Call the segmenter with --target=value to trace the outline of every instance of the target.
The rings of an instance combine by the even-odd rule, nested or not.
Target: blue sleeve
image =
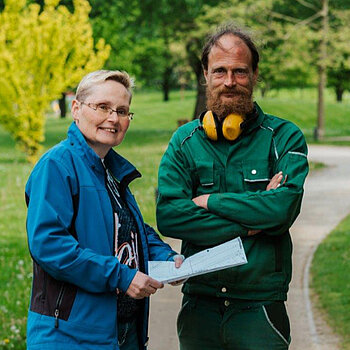
[[[173,250],[172,250],[170,246],[162,240],[152,227],[146,224],[145,223],[147,237],[149,246],[150,258],[150,260],[155,261],[164,261],[171,260],[173,256],[177,254],[178,253]]]
[[[27,229],[29,249],[33,259],[47,272],[56,279],[69,282],[89,292],[104,292],[113,291],[118,288],[125,292],[137,272],[119,263],[118,259],[113,256],[106,256],[98,254],[92,249],[82,248],[70,232],[74,213],[73,196],[77,190],[76,181],[74,174],[70,174],[63,163],[48,158],[39,163],[29,178],[26,188],[26,195],[28,199]]]

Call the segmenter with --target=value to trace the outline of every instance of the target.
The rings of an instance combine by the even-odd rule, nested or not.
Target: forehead
[[[238,64],[251,67],[252,61],[252,55],[250,50],[243,40],[233,35],[230,34],[222,36],[216,44],[212,48],[208,56],[208,68],[212,66],[228,65],[233,64]]]
[[[88,97],[94,99],[94,101],[98,101],[103,100],[104,102],[117,103],[123,102],[129,104],[131,97],[130,93],[123,84],[120,83],[113,80],[108,80],[101,83],[95,84],[90,88],[88,93]]]

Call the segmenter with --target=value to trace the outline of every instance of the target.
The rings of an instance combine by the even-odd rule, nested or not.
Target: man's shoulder
[[[189,122],[183,125],[176,130],[173,136],[173,138],[177,140],[177,142],[178,142],[182,144],[194,136],[201,128],[201,124],[199,120],[195,118],[195,120]]]
[[[287,131],[291,133],[298,132],[302,133],[300,129],[296,124],[291,121],[271,114],[265,113],[265,117],[263,123],[262,121],[261,127],[265,128],[264,127],[269,129],[275,133],[281,132],[281,131],[285,132]]]

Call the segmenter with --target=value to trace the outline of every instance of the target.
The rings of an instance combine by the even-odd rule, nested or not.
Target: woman
[[[142,216],[128,187],[130,182],[141,175],[131,164],[112,149],[123,141],[133,115],[130,111],[132,81],[125,72],[113,71],[96,71],[84,77],[78,87],[76,97],[72,104],[73,122],[68,131],[68,138],[54,147],[43,156],[33,170],[26,186],[26,199],[28,208],[27,225],[28,241],[34,267],[32,293],[27,328],[27,347],[31,349],[145,349],[147,344],[148,297],[164,285],[146,275],[148,260],[172,260],[176,254],[168,245],[162,242],[154,230],[143,222]],[[181,265],[181,256],[176,262],[177,266]]]

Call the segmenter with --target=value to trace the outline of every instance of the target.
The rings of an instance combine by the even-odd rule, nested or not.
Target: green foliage
[[[322,243],[317,249],[313,261],[311,270],[312,276],[312,287],[318,295],[318,300],[319,306],[326,311],[330,323],[337,333],[343,337],[343,349],[350,349],[350,281],[349,277],[350,263],[350,216],[348,216]]]
[[[108,69],[119,69],[128,71],[128,73],[133,74],[137,73],[133,64],[134,54],[133,50],[138,41],[139,36],[137,23],[140,13],[139,1],[135,0],[125,0],[113,1],[89,0],[92,7],[90,15],[95,41],[99,38],[104,38],[111,48],[110,54],[105,67]]]
[[[4,10],[0,15],[0,123],[11,133],[18,145],[27,155],[29,161],[35,161],[44,137],[44,116],[50,102],[58,97],[69,87],[75,86],[86,73],[101,67],[109,55],[109,47],[105,45],[102,39],[94,45],[91,26],[88,18],[90,7],[86,0],[73,0],[74,10],[73,14],[65,6],[57,6],[59,0],[46,0],[43,9],[37,4],[26,5],[26,0],[6,0]]]
[[[348,44],[350,33],[350,10],[344,11],[337,10],[339,11],[334,11],[336,18],[334,21],[333,28],[330,38],[330,49],[331,59],[328,71],[328,86],[334,87],[337,96],[337,100],[340,101],[342,97],[343,92],[350,89],[350,48]]]
[[[329,0],[329,28],[326,34],[321,30],[321,18],[322,2],[318,0],[294,1],[292,7],[288,1],[275,1],[273,7],[274,13],[279,13],[274,19],[282,23],[288,23],[287,37],[295,37],[294,51],[300,56],[299,64],[304,66],[307,70],[311,68],[312,76],[315,76],[315,69],[323,63],[327,66],[328,74],[328,85],[335,88],[337,94],[349,89],[348,77],[350,66],[350,48],[348,44],[350,32],[350,0]],[[320,52],[317,48],[323,36],[326,36],[327,44],[327,56],[326,60],[320,56]],[[297,59],[292,62],[297,65]],[[305,46],[305,38],[307,41],[307,46]]]

